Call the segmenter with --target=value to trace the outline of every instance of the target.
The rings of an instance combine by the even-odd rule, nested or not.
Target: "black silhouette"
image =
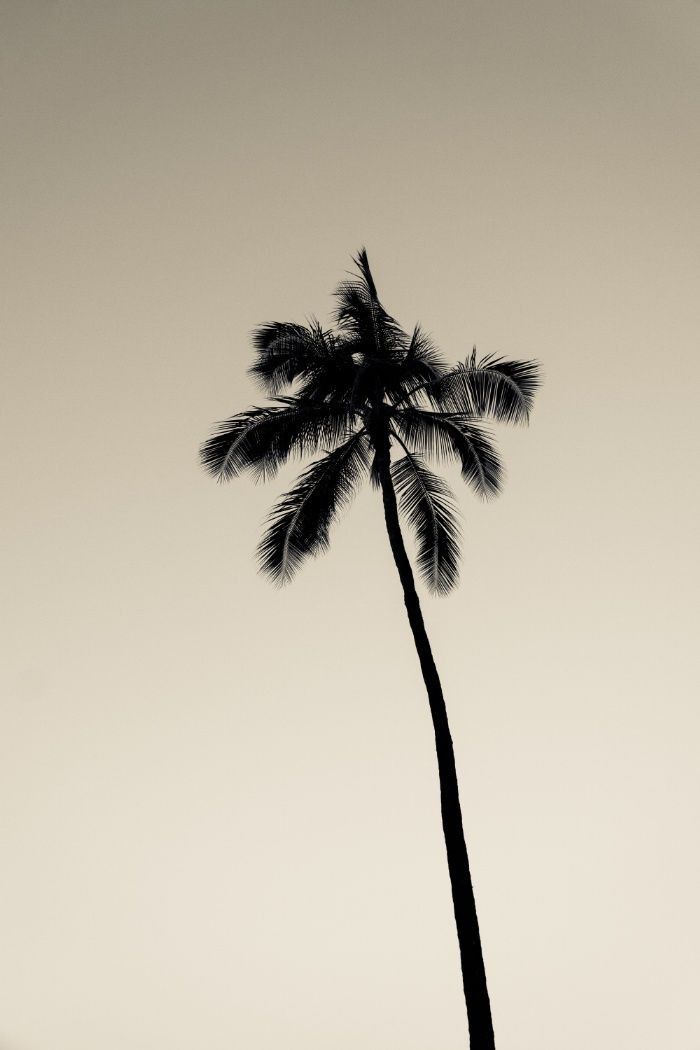
[[[272,476],[291,455],[321,454],[274,507],[257,553],[261,569],[280,584],[289,581],[305,557],[327,549],[330,525],[367,475],[382,494],[387,530],[428,695],[435,735],[443,824],[472,1050],[494,1050],[494,1035],[473,890],[462,823],[454,753],[444,699],[400,526],[401,513],[416,536],[418,570],[430,589],[444,595],[458,582],[459,531],[454,498],[445,481],[429,470],[424,459],[456,460],[464,478],[482,498],[498,493],[501,480],[501,462],[489,435],[478,421],[482,416],[505,422],[526,422],[539,381],[538,363],[472,355],[463,363],[449,369],[420,326],[406,334],[380,303],[364,248],[355,261],[359,274],[341,283],[336,291],[335,331],[324,330],[314,319],[310,324],[270,323],[255,330],[256,361],[250,370],[273,400],[271,406],[251,409],[225,420],[201,448],[204,467],[222,482],[248,469],[260,480]],[[398,446],[402,456],[392,463],[391,445]]]

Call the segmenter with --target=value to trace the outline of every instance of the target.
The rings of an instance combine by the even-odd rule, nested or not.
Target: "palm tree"
[[[386,311],[379,299],[365,249],[354,260],[358,273],[341,282],[336,291],[335,330],[326,330],[317,322],[264,324],[254,332],[255,362],[250,370],[273,403],[247,410],[222,422],[201,448],[202,465],[221,482],[247,471],[264,481],[292,456],[320,453],[273,509],[258,549],[259,568],[280,585],[290,581],[304,559],[329,547],[329,527],[366,477],[381,491],[388,535],[429,700],[437,755],[443,824],[472,1050],[494,1050],[494,1035],[472,883],[462,823],[455,760],[446,707],[400,525],[401,514],[415,534],[417,568],[430,590],[445,595],[458,581],[459,533],[454,496],[445,481],[429,469],[425,459],[458,462],[463,479],[483,498],[498,493],[502,474],[498,453],[480,421],[483,417],[505,422],[526,422],[539,381],[537,362],[477,356],[475,350],[457,367],[447,367],[435,346],[418,325],[409,335]],[[399,457],[392,462],[392,447],[398,446]]]

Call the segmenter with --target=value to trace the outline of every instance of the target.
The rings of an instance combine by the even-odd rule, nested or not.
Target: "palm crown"
[[[427,467],[427,461],[457,461],[463,478],[481,498],[495,495],[501,487],[502,469],[498,453],[482,419],[519,423],[527,421],[539,379],[537,362],[477,356],[475,349],[464,362],[450,368],[418,324],[409,334],[390,316],[379,300],[365,249],[356,257],[357,275],[340,283],[336,291],[335,329],[325,329],[318,323],[267,323],[254,331],[255,361],[250,371],[271,398],[271,404],[242,412],[220,423],[201,449],[202,464],[221,482],[249,470],[258,481],[271,477],[290,457],[319,455],[273,507],[257,553],[261,569],[279,583],[288,582],[305,558],[327,549],[331,524],[365,477],[377,483],[377,465],[382,449],[396,445],[400,454],[390,467],[400,511],[415,534],[418,571],[431,590],[444,594],[457,583],[460,533],[454,496],[446,482]]]

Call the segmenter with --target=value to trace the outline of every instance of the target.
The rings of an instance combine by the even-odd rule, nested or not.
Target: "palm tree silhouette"
[[[274,403],[247,410],[221,423],[201,448],[202,465],[221,482],[247,471],[264,481],[293,455],[320,454],[272,509],[258,552],[260,569],[279,584],[289,582],[304,559],[328,548],[330,525],[366,476],[381,490],[386,527],[427,692],[435,735],[443,824],[472,1050],[494,1050],[494,1035],[473,889],[462,823],[455,761],[446,708],[400,526],[401,513],[415,535],[417,568],[429,589],[443,595],[457,583],[460,533],[453,494],[444,480],[427,468],[426,459],[458,462],[463,479],[483,498],[499,492],[502,470],[497,452],[480,419],[485,417],[504,422],[526,422],[539,381],[538,362],[469,355],[466,361],[448,369],[436,347],[418,325],[408,335],[386,311],[379,300],[365,249],[354,260],[358,273],[341,282],[336,291],[335,330],[324,330],[318,322],[262,324],[253,335],[257,359],[250,370]],[[391,449],[397,445],[401,456],[392,462]]]

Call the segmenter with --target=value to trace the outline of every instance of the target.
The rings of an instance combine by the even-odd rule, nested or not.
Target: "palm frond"
[[[437,376],[445,371],[446,366],[443,358],[439,350],[435,345],[429,335],[424,332],[418,323],[414,328],[406,354],[407,359],[419,361],[430,367]]]
[[[503,473],[501,461],[488,431],[471,418],[459,413],[441,413],[408,406],[393,411],[392,420],[400,438],[410,449],[440,461],[458,460],[462,477],[484,499],[495,495],[500,491]]]
[[[338,512],[349,503],[369,463],[369,442],[365,432],[360,431],[338,448],[311,464],[290,491],[284,494],[273,508],[268,519],[268,527],[260,542],[257,552],[260,569],[280,585],[289,582],[306,557],[318,554],[327,549],[329,542],[329,528]]]
[[[514,423],[524,423],[528,421],[535,394],[541,382],[539,362],[532,360],[510,360],[493,356],[486,356],[477,361],[475,348],[471,355],[463,362],[428,386],[427,392],[433,402],[441,407],[475,416],[487,416],[499,421]]]
[[[359,278],[352,278],[340,282],[334,293],[337,303],[335,319],[341,331],[355,336],[362,344],[366,352],[375,352],[381,356],[387,355],[397,343],[402,343],[406,336],[379,300],[375,283],[370,269],[366,251],[363,247],[354,261],[360,273]]]
[[[302,456],[316,453],[321,447],[332,448],[347,437],[357,416],[347,404],[332,405],[297,399],[277,399],[279,403],[271,407],[250,409],[221,422],[214,433],[201,447],[200,454],[202,466],[219,481],[227,481],[250,469],[257,480],[264,480],[273,476],[292,454]]]
[[[399,509],[414,532],[417,544],[417,561],[419,572],[430,589],[439,594],[445,594],[454,587],[458,579],[460,529],[453,494],[445,481],[430,471],[419,457],[408,452],[403,458],[392,464],[391,475],[399,497]]]
[[[361,275],[369,294],[373,299],[378,300],[377,290],[370,267],[366,249],[362,247],[354,261]]]
[[[307,326],[294,323],[274,322],[259,326],[253,333],[252,342],[258,353],[255,361],[248,371],[267,393],[274,395],[293,383],[299,377],[319,369],[332,354],[334,347],[334,335],[324,330],[314,320]]]
[[[301,381],[299,388],[299,396],[321,401],[344,401],[355,404],[359,403],[359,399],[355,396],[360,367],[354,357],[355,339],[338,338],[335,341],[332,353],[314,368],[307,371]]]

